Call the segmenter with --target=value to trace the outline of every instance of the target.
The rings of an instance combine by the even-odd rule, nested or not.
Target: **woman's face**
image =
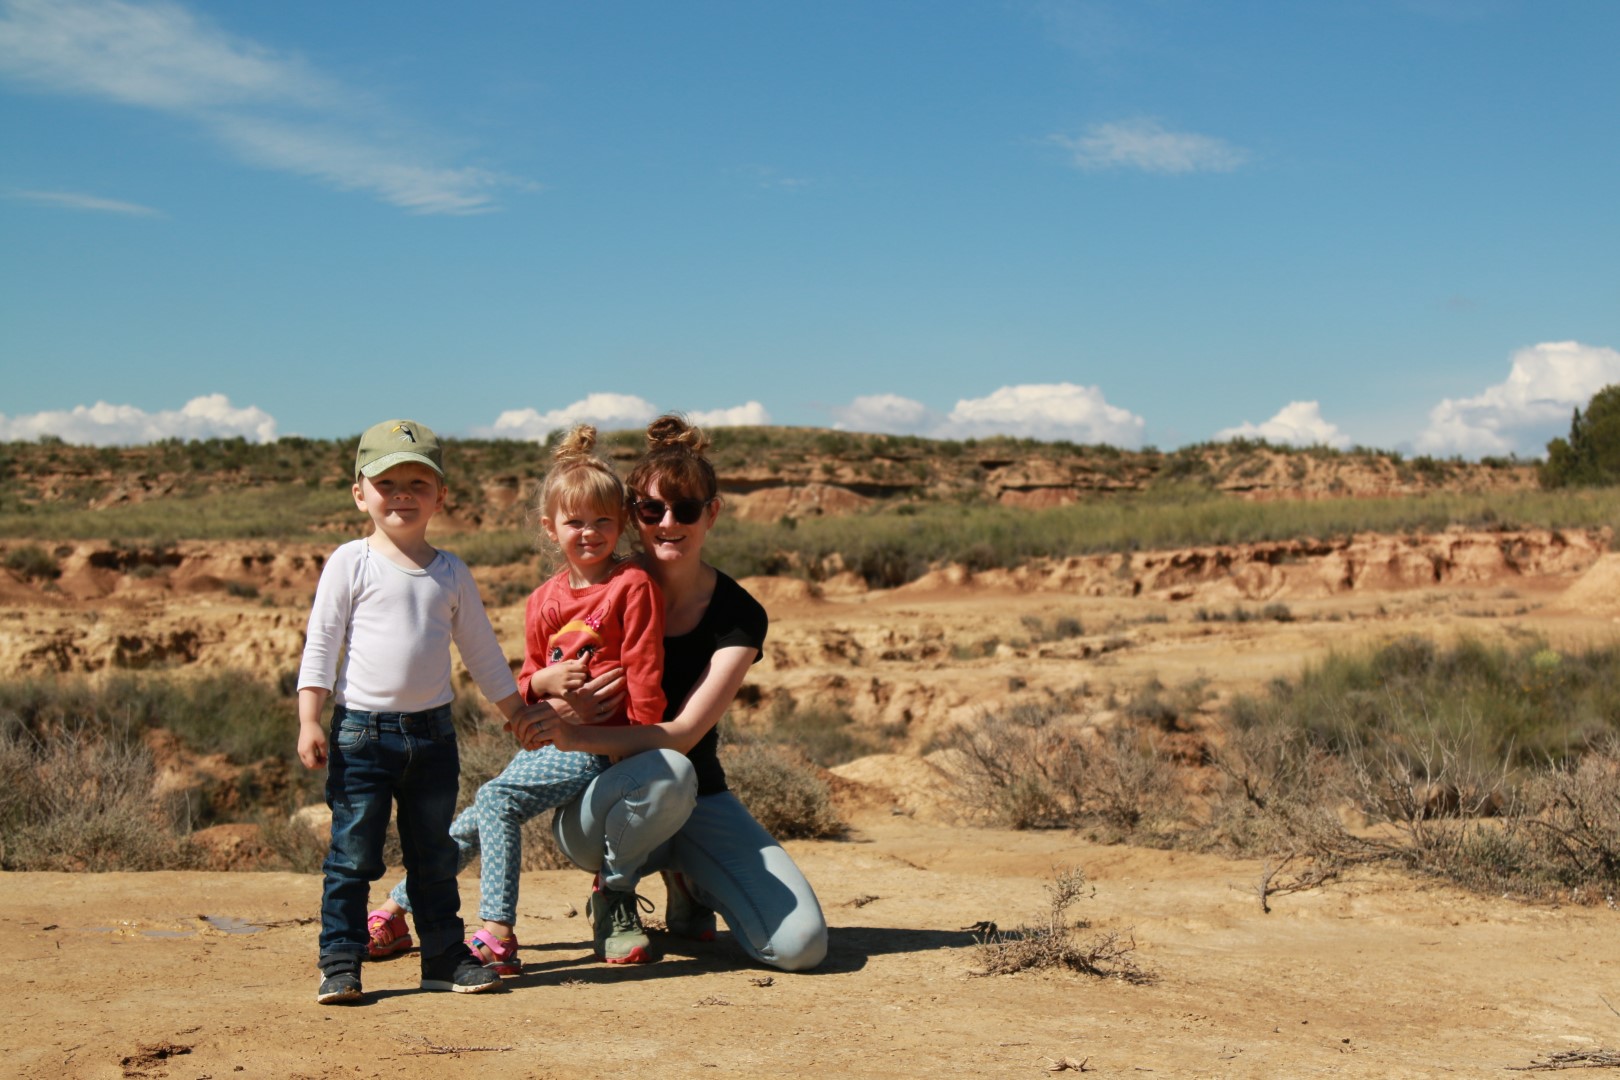
[[[671,564],[690,559],[699,559],[706,536],[718,513],[718,499],[705,501],[678,496],[665,499],[656,480],[635,499],[634,518],[644,549],[655,564]]]

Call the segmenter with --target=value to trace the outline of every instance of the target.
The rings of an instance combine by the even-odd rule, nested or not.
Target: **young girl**
[[[626,682],[622,702],[601,721],[610,724],[656,724],[662,720],[666,702],[662,688],[664,606],[657,587],[642,567],[615,554],[630,505],[625,486],[609,464],[594,453],[596,429],[580,424],[561,441],[537,503],[542,528],[567,565],[533,592],[526,605],[525,659],[517,684],[526,705],[571,696],[596,674],[621,668]],[[480,788],[474,801],[454,822],[450,832],[460,848],[460,867],[481,853],[481,927],[467,943],[491,969],[505,976],[521,971],[514,931],[523,823],[571,800],[610,763],[607,757],[562,751],[550,745],[517,753],[503,772]],[[402,881],[383,905],[368,917],[371,956],[387,956],[411,946],[402,912],[410,910]]]

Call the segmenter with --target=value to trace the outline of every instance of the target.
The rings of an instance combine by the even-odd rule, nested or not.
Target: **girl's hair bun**
[[[559,442],[553,452],[553,460],[559,464],[593,456],[597,438],[597,428],[588,424],[580,424],[568,431]]]

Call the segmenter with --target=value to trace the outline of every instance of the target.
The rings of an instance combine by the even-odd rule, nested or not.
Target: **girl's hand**
[[[562,717],[573,723],[590,724],[600,723],[614,716],[623,705],[628,690],[623,668],[613,668],[585,682],[575,690],[558,695],[552,703]]]
[[[560,697],[579,690],[590,678],[587,660],[575,659],[552,664],[537,671],[530,678],[531,693],[538,697]]]

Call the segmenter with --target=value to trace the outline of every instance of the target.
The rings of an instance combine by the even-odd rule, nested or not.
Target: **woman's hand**
[[[561,717],[570,722],[581,724],[599,724],[613,717],[623,705],[627,692],[627,686],[623,668],[614,668],[587,681],[577,689],[552,697],[551,703]]]

